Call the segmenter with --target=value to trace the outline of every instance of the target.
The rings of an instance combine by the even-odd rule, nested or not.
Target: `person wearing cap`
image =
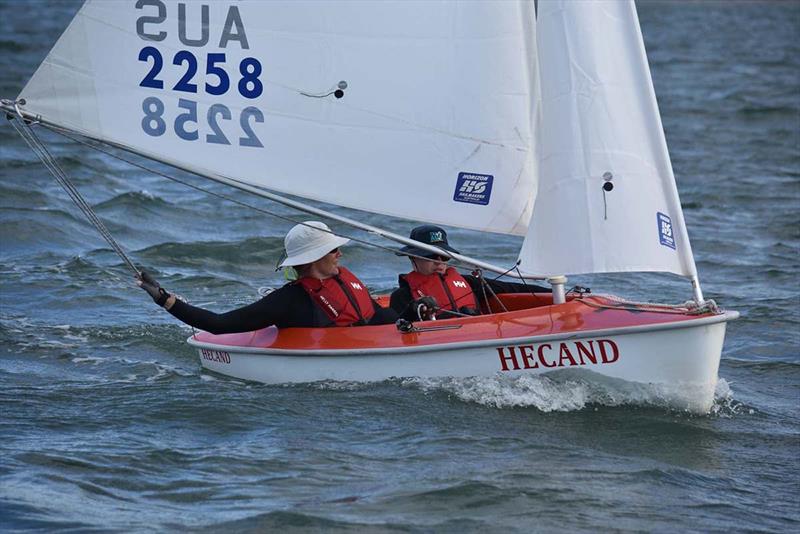
[[[349,241],[332,233],[328,226],[319,221],[309,221],[294,226],[287,234],[284,241],[287,258],[279,266],[294,268],[298,274],[297,279],[271,292],[253,304],[219,314],[185,303],[163,289],[153,277],[143,271],[136,283],[172,315],[186,324],[216,334],[252,331],[274,325],[279,328],[300,327],[353,326],[395,323],[399,316],[391,309],[383,308],[372,299],[365,284],[338,262],[342,255],[339,248]]]
[[[517,293],[550,292],[550,289],[534,285],[483,279],[469,274],[463,275],[454,268],[447,265],[450,257],[410,245],[405,245],[397,255],[408,255],[413,267],[411,272],[399,276],[399,288],[392,293],[390,299],[390,307],[398,313],[404,315],[409,315],[409,306],[425,297],[433,297],[438,307],[435,316],[439,318],[450,318],[457,315],[480,315],[480,311],[477,295],[485,294],[482,284],[487,284],[493,293]],[[459,253],[456,249],[449,245],[446,232],[443,228],[433,225],[423,225],[411,229],[410,239],[439,248],[446,252]]]

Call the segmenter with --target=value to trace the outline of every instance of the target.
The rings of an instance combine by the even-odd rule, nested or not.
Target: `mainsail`
[[[520,255],[522,270],[544,274],[640,271],[663,271],[696,278],[696,271],[673,174],[633,0],[603,1],[540,0],[537,27],[541,95],[538,161],[539,186],[531,221]]]
[[[524,235],[535,196],[532,123],[536,64],[532,3],[462,2],[262,1],[88,0],[19,96],[27,101],[23,109],[52,124],[127,148],[156,160],[280,192],[373,212],[492,232]]]

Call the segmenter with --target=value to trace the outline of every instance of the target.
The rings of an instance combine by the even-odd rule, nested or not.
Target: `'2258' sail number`
[[[178,102],[178,108],[183,111],[176,115],[172,123],[175,134],[180,138],[187,141],[195,141],[200,138],[197,102],[180,98]],[[168,125],[165,116],[165,105],[158,97],[148,97],[143,100],[142,107],[144,114],[141,124],[143,131],[150,136],[159,137],[165,133]],[[217,103],[209,107],[206,114],[206,123],[212,132],[205,135],[206,143],[227,145],[231,144],[221,124],[224,121],[230,121],[233,117],[231,110],[223,104]],[[264,123],[264,113],[258,108],[251,106],[241,110],[239,117],[239,125],[244,136],[238,138],[238,145],[245,147],[264,147],[254,131],[252,123]]]

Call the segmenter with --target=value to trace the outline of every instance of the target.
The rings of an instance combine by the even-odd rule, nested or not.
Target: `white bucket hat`
[[[296,266],[311,263],[321,258],[335,249],[349,242],[349,239],[334,235],[326,224],[318,221],[309,221],[296,225],[286,234],[284,241],[287,257],[278,267]]]

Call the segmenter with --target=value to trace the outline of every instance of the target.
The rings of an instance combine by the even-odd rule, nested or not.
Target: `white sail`
[[[633,0],[603,1],[540,0],[537,25],[541,94],[540,140],[538,163],[539,188],[529,229],[520,254],[522,270],[533,273],[554,274],[637,271],[664,271],[695,278],[696,271],[673,174]],[[609,192],[602,189],[607,182],[614,186]]]
[[[273,190],[384,214],[494,232],[524,235],[535,195],[532,122],[534,97],[530,91],[535,74],[534,13],[530,2],[258,1],[88,0],[19,96],[27,101],[22,110],[41,116],[44,121],[126,147],[151,158]],[[343,97],[332,94],[341,84]]]

